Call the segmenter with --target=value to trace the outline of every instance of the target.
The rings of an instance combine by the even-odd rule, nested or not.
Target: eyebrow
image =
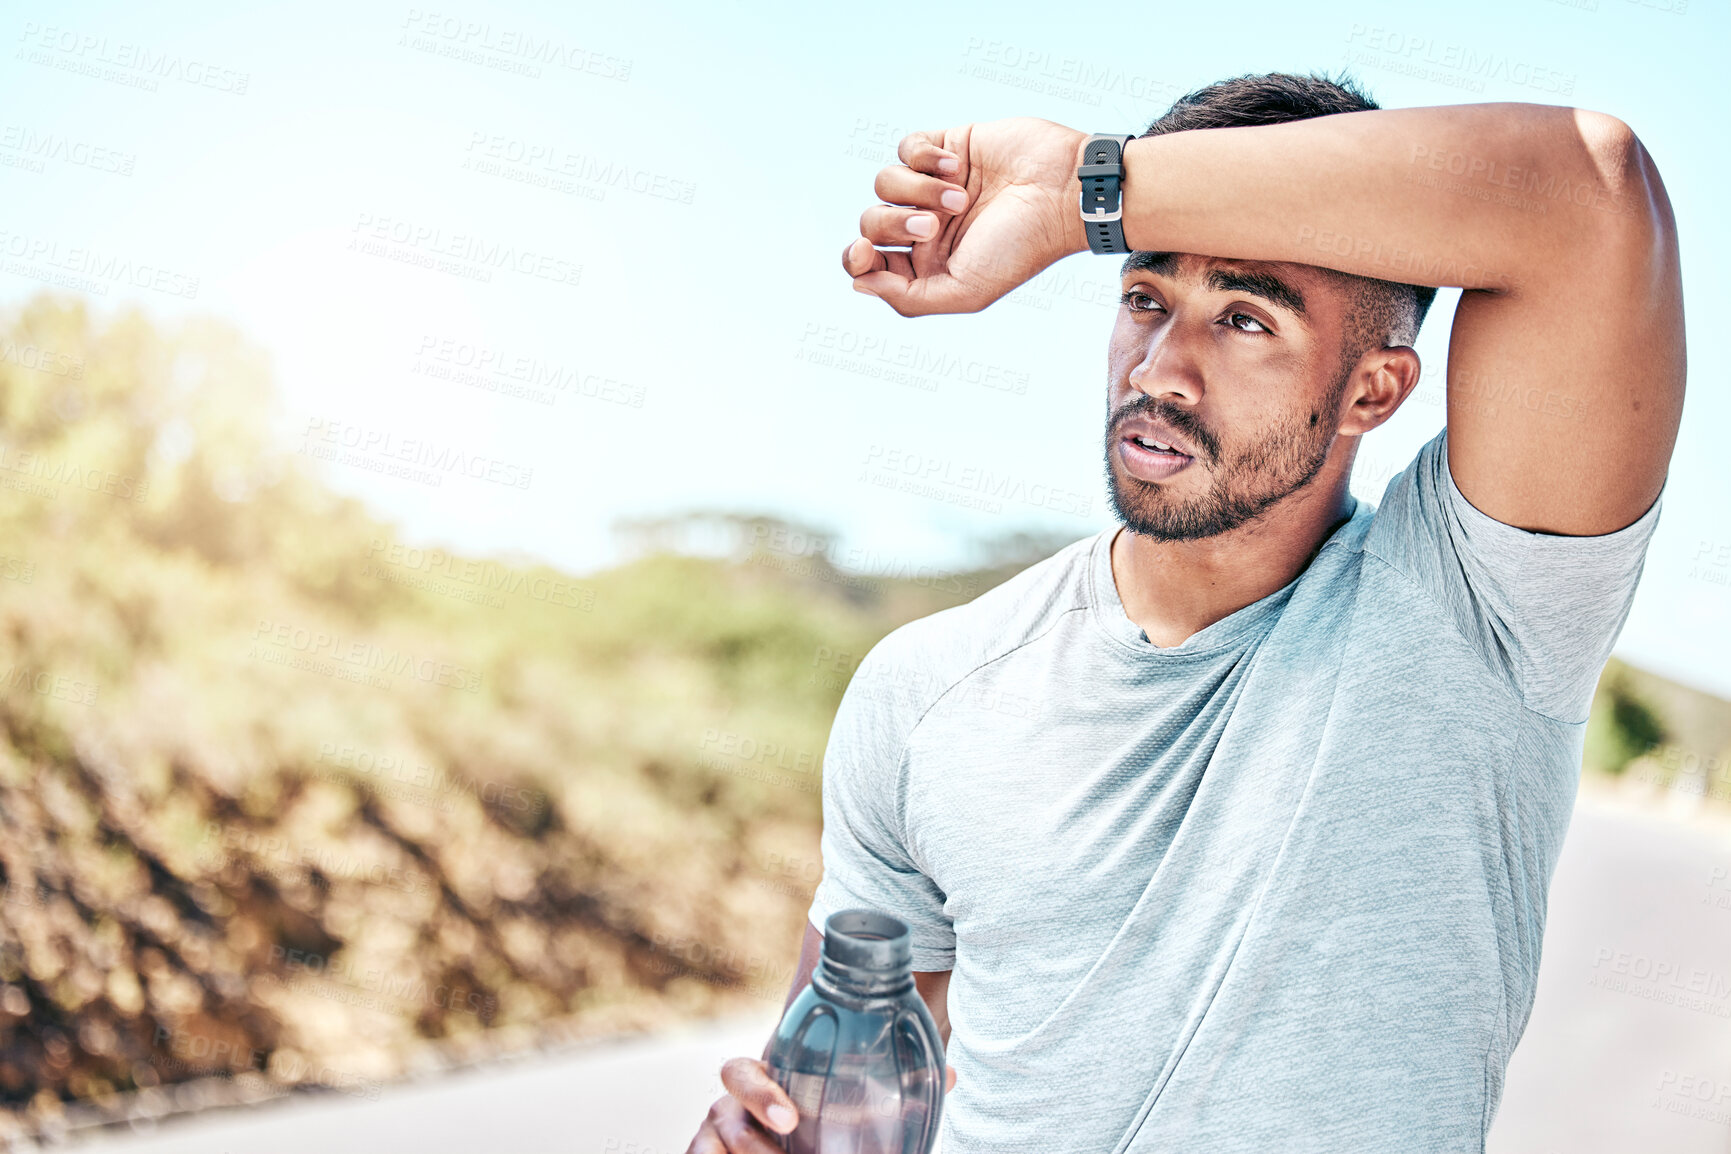
[[[1213,291],[1242,293],[1259,298],[1301,317],[1307,316],[1303,294],[1294,286],[1272,273],[1214,268],[1210,270],[1207,279],[1208,288]],[[1147,271],[1156,275],[1171,276],[1175,272],[1178,254],[1167,252],[1133,252],[1121,267],[1121,278],[1137,271]]]
[[[1137,251],[1128,256],[1121,268],[1121,278],[1135,271],[1148,271],[1158,275],[1171,275],[1176,265],[1177,254],[1169,252],[1153,252]]]

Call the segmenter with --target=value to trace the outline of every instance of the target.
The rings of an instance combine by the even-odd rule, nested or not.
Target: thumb
[[[946,1078],[945,1089],[946,1093],[952,1091],[956,1082],[957,1072],[953,1066],[946,1065]]]
[[[854,290],[880,298],[901,316],[910,317],[940,313],[977,311],[977,307],[961,300],[955,282],[947,278],[931,277],[911,277],[892,270],[878,270],[853,278]]]
[[[720,1077],[725,1088],[748,1112],[773,1133],[784,1134],[792,1131],[798,1123],[798,1112],[791,1099],[774,1078],[767,1063],[761,1060],[745,1058],[733,1058],[724,1063]]]

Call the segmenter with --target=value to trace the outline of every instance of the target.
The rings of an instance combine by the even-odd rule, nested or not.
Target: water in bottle
[[[913,983],[910,928],[895,916],[868,909],[847,909],[826,918],[822,951],[809,983],[792,1002],[769,1046],[765,1061],[800,1113],[796,1130],[778,1137],[782,1149],[792,1154],[929,1154],[936,1139],[944,1092],[945,1066],[943,1046],[934,1021]]]

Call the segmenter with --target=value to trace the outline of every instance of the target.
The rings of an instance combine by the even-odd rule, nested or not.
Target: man
[[[1626,124],[1598,113],[1518,103],[1382,111],[1347,84],[1277,74],[1226,81],[1185,98],[1123,149],[1123,298],[1108,348],[1106,471],[1119,526],[1076,542],[973,601],[898,628],[868,653],[841,703],[825,758],[823,864],[794,990],[805,984],[828,913],[857,905],[891,911],[911,925],[919,985],[945,1033],[952,1085],[942,1127],[944,1152],[1480,1151],[1533,1000],[1548,886],[1572,808],[1592,690],[1630,606],[1654,524],[1683,401],[1684,349],[1677,247],[1670,207],[1653,163]],[[1089,242],[1078,209],[1083,132],[1025,117],[907,136],[843,260],[856,285],[906,316],[978,310]],[[1347,492],[1358,439],[1393,415],[1421,375],[1412,342],[1436,286],[1459,286],[1447,374],[1447,423],[1371,508]],[[691,1152],[768,1151],[792,1107],[756,1060],[735,1058]]]

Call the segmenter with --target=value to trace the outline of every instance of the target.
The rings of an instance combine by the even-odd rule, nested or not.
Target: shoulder
[[[862,660],[849,689],[895,700],[910,709],[921,713],[946,692],[976,670],[1039,637],[1067,613],[1086,608],[1090,594],[1090,562],[1095,544],[1110,536],[1110,530],[1102,530],[1075,541],[968,602],[901,625],[877,642]]]
[[[1425,599],[1530,710],[1571,725],[1586,720],[1595,685],[1631,607],[1660,510],[1662,493],[1637,520],[1611,533],[1587,536],[1535,532],[1499,521],[1472,505],[1458,488],[1449,467],[1447,428],[1423,445],[1408,468],[1388,485],[1364,549],[1401,576],[1410,599]]]
[[[1419,545],[1412,539],[1415,534],[1433,530],[1446,496],[1446,427],[1420,446],[1406,466],[1390,478],[1377,503],[1362,544],[1363,549],[1387,562],[1404,555]]]

